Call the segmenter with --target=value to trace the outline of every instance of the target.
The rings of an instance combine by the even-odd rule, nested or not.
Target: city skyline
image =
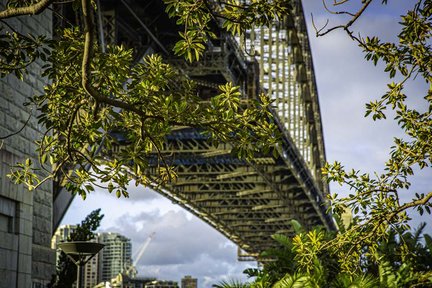
[[[132,278],[137,277],[134,264],[141,256],[148,246],[155,233],[151,233],[144,243],[138,247],[137,253],[132,256],[131,251],[132,247],[130,239],[119,233],[108,231],[94,231],[94,238],[89,242],[94,242],[104,244],[103,249],[96,254],[84,267],[83,282],[84,287],[90,287],[99,286],[103,283],[115,281],[118,281],[118,275],[122,274]],[[58,227],[51,239],[51,248],[56,250],[56,261],[58,263],[61,249],[58,246],[59,243],[67,242],[72,233],[74,232],[79,224],[63,224]],[[184,275],[179,283],[181,288],[196,288],[198,280],[191,275]],[[155,279],[151,281],[161,282],[177,282],[170,279]],[[137,279],[143,278],[139,276]],[[150,279],[153,277],[146,277]]]
[[[100,232],[96,231],[90,242],[96,242],[104,245],[103,249],[99,252],[87,262],[83,270],[82,285],[86,288],[91,288],[101,283],[110,282],[118,276],[118,274],[123,273],[130,274],[132,267],[132,261],[131,244],[130,239],[119,233],[105,231],[107,232]],[[59,261],[61,252],[58,244],[68,241],[73,233],[77,229],[78,223],[76,224],[65,224],[58,227],[51,240],[51,248],[56,250],[56,264]]]

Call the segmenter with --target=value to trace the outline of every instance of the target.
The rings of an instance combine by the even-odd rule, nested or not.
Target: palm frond
[[[280,280],[273,285],[272,288],[318,288],[318,287],[313,280],[312,282],[311,275],[309,274],[296,273],[292,274],[288,274]]]
[[[339,288],[372,288],[379,287],[379,280],[371,275],[366,275],[366,274],[354,276],[346,274],[339,274],[330,287]]]
[[[238,280],[232,279],[230,280],[222,280],[220,283],[216,284],[213,285],[213,288],[248,288],[250,287],[249,283],[244,283]]]

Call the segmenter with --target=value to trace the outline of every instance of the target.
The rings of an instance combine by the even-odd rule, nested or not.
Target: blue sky
[[[105,215],[100,230],[119,232],[132,239],[134,251],[138,248],[152,232],[156,233],[138,265],[139,275],[179,281],[182,276],[187,275],[199,277],[199,287],[210,287],[213,283],[226,279],[243,277],[241,272],[247,267],[256,265],[256,263],[237,263],[236,247],[211,227],[155,193],[141,187],[133,187],[130,191],[131,198],[120,200],[106,193],[98,192],[88,196],[87,200],[75,199],[63,222],[70,224],[79,223],[89,212],[100,207]],[[325,12],[320,1],[307,0],[303,3],[307,18],[321,109],[327,158],[328,162],[341,161],[346,167],[360,169],[366,172],[381,171],[388,155],[394,136],[401,135],[396,125],[391,120],[374,122],[369,118],[364,118],[365,103],[373,99],[378,99],[385,91],[388,77],[380,69],[365,61],[360,50],[344,33],[337,31],[324,37],[315,38],[311,25],[310,14],[313,13],[316,25],[324,24],[330,18],[330,25],[342,24],[343,19],[339,19]],[[375,5],[354,27],[356,31],[361,31],[363,35],[377,35],[389,40],[397,34],[399,17],[414,1],[392,0],[388,6]],[[432,179],[430,169],[417,174],[413,181],[412,192],[428,192]],[[416,99],[420,99],[426,86],[421,83],[411,83],[408,95],[418,95]],[[344,189],[336,185],[331,185],[331,192],[346,193]],[[428,216],[421,218],[415,215],[415,225],[421,221],[429,221]]]

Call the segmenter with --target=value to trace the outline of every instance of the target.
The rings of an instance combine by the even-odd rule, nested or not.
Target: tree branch
[[[349,1],[350,0],[344,0],[338,1],[334,0],[333,6],[334,5],[335,6],[343,4]]]
[[[353,16],[350,21],[348,21],[345,25],[341,25],[335,26],[326,30],[326,31],[322,32],[321,33],[322,29],[318,30],[315,28],[317,37],[326,35],[332,31],[339,29],[342,29],[346,31],[352,39],[359,41],[359,39],[353,36],[351,31],[349,29],[357,20],[364,12],[370,4],[371,4],[372,0],[366,0],[363,4],[363,5],[355,14],[347,12],[345,13],[338,13],[341,14],[348,14]],[[339,5],[347,1],[348,0],[344,0],[336,3],[335,1],[335,5]]]
[[[326,0],[322,0],[323,5],[326,11],[332,14],[341,15],[339,14],[344,14],[349,15],[353,17],[355,16],[355,14],[347,11],[333,11],[328,8],[326,2]],[[335,6],[338,4],[334,4]]]
[[[41,1],[35,4],[29,6],[23,7],[9,8],[0,12],[0,19],[4,19],[25,15],[35,15],[39,14],[45,10],[48,6],[54,2],[54,0],[41,0]]]
[[[127,111],[135,112],[142,117],[149,117],[141,110],[137,109],[137,108],[122,101],[107,97],[104,96],[94,89],[91,84],[90,73],[90,60],[93,56],[93,44],[94,40],[93,29],[93,22],[91,13],[90,8],[90,4],[88,0],[81,0],[84,23],[84,36],[85,34],[83,57],[81,69],[81,80],[82,86],[88,95],[95,99],[96,101],[108,104],[115,107],[121,108]]]
[[[29,122],[30,119],[32,115],[31,111],[27,119],[23,125],[20,129],[12,133],[5,136],[0,136],[0,140],[3,140],[18,134],[26,127]]]
[[[387,220],[389,221],[398,214],[410,208],[412,208],[418,206],[427,204],[432,198],[432,192],[430,192],[423,197],[423,198],[410,202],[404,204],[390,214],[388,215]]]

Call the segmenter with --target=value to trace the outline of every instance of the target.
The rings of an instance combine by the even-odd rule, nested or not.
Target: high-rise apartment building
[[[130,240],[124,236],[117,233],[107,232],[109,233],[98,233],[97,240],[98,238],[98,242],[106,245],[98,255],[99,259],[99,282],[104,281],[109,281],[120,273],[128,268],[132,263],[131,255],[132,247]]]
[[[99,254],[96,254],[93,258],[88,261],[84,267],[83,280],[82,280],[84,284],[83,283],[84,288],[92,288],[99,283],[98,272]],[[92,241],[97,241],[97,238]]]
[[[181,288],[197,288],[198,286],[198,279],[193,277],[189,275],[185,275],[181,280]]]

